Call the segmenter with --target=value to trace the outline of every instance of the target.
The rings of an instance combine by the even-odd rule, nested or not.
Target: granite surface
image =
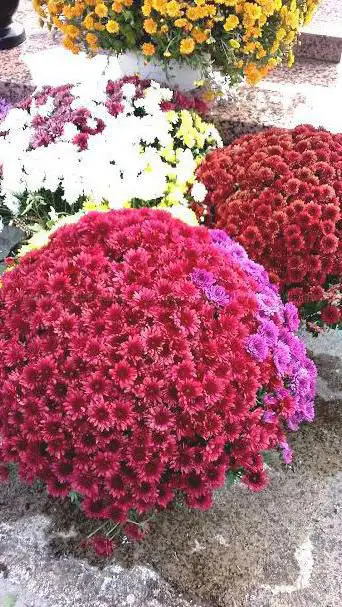
[[[342,23],[342,4],[341,0],[322,0],[319,4],[315,14],[313,21],[314,27],[317,23],[323,25],[323,23],[329,24],[333,23],[340,24]]]
[[[305,57],[311,59],[316,59],[327,62],[339,63],[342,56],[342,0],[323,0],[320,3],[311,23],[303,28],[302,32],[296,52],[297,56]]]
[[[319,127],[323,127],[335,132],[342,132],[342,115],[340,108],[342,89],[341,66],[326,66],[318,62],[310,63],[299,60],[294,68],[290,72],[282,68],[274,72],[271,76],[256,87],[242,86],[237,95],[232,101],[220,103],[213,109],[209,117],[213,120],[219,129],[226,145],[241,134],[258,131],[270,126],[290,128],[302,123],[309,123]]]
[[[66,526],[60,523],[60,506],[49,503],[41,492],[16,484],[0,486],[0,606],[10,594],[17,599],[15,607],[337,607],[342,604],[341,570],[342,562],[342,362],[341,336],[331,332],[317,339],[305,338],[319,367],[320,375],[316,422],[304,427],[292,437],[292,444],[296,455],[293,468],[284,468],[275,455],[270,464],[271,484],[263,493],[253,494],[240,485],[218,491],[213,509],[202,513],[179,509],[160,512],[155,526],[142,544],[122,546],[112,559],[99,567],[75,556],[68,550],[76,531],[72,518]]]
[[[330,27],[330,35],[322,34],[321,32],[305,31],[300,36],[298,45],[295,51],[296,57],[303,57],[311,59],[315,59],[330,63],[338,63],[341,61],[342,53],[342,25],[341,23],[340,35],[332,35]]]

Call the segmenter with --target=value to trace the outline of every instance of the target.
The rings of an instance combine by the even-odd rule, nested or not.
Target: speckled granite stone
[[[331,63],[338,63],[341,61],[342,53],[342,23],[340,28],[341,34],[340,36],[334,36],[330,33],[326,35],[318,32],[306,31],[304,29],[300,36],[298,45],[295,51],[296,57],[304,57],[312,59],[315,59]]]
[[[256,87],[242,86],[234,99],[217,105],[209,116],[217,125],[226,144],[238,136],[250,132],[254,132],[270,126],[290,128],[302,123],[310,123],[316,126],[321,126],[335,132],[342,132],[342,115],[340,109],[340,100],[342,96],[342,76],[340,66],[326,66],[319,63],[307,63],[300,59],[294,68],[290,71],[283,68],[274,72],[271,76]]]
[[[323,23],[323,22],[331,24],[333,22],[342,23],[342,2],[339,0],[322,0],[319,4],[316,12],[314,21]]]
[[[313,59],[317,59],[326,62],[339,63],[342,56],[342,0],[322,0],[319,5],[313,20],[308,26],[304,27],[301,34],[296,52],[297,56]]]

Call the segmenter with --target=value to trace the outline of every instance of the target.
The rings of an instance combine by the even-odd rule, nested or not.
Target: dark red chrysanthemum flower
[[[88,541],[88,545],[90,545],[98,556],[103,557],[108,557],[112,555],[114,551],[115,545],[113,541],[104,536],[100,534],[97,534]]]
[[[268,478],[266,474],[263,470],[249,473],[243,476],[242,480],[251,490],[255,492],[259,492],[267,486],[268,482]]]
[[[322,317],[323,321],[330,325],[333,325],[337,323],[341,320],[342,316],[342,309],[337,308],[337,306],[329,305],[322,310]]]
[[[141,541],[144,537],[145,533],[141,526],[138,525],[130,522],[131,523],[126,523],[124,527],[124,532],[127,537],[135,541]]]
[[[207,222],[225,230],[245,247],[251,258],[263,265],[269,271],[271,279],[279,285],[285,298],[290,299],[300,308],[302,317],[328,324],[329,313],[321,314],[325,301],[313,285],[325,289],[331,284],[338,285],[341,293],[342,238],[342,136],[309,126],[299,126],[294,129],[269,129],[256,134],[246,135],[225,148],[212,151],[199,168],[197,174],[209,191],[205,203],[208,207]],[[293,266],[294,257],[301,262]],[[317,309],[313,309],[312,304],[317,305]]]

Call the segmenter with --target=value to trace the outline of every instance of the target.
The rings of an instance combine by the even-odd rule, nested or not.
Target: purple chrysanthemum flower
[[[311,381],[309,373],[305,368],[300,368],[294,379],[294,382],[297,389],[300,393],[308,393],[310,389],[311,383]]]
[[[230,297],[226,292],[224,288],[224,287],[217,285],[212,285],[206,288],[205,287],[205,292],[209,300],[218,305],[224,306],[225,305],[229,303],[231,298]]]
[[[241,246],[234,243],[234,244],[230,246],[229,251],[233,258],[234,259],[240,262],[245,260],[249,260],[246,252]]]
[[[274,346],[277,342],[279,334],[279,331],[277,326],[274,322],[270,320],[265,319],[261,321],[258,331],[261,336],[265,338],[267,342],[270,346]]]
[[[288,444],[287,442],[281,442],[279,445],[282,452],[282,454],[283,460],[285,464],[291,464],[293,458],[293,454],[292,450]]]
[[[303,361],[303,365],[305,369],[307,369],[310,375],[310,377],[315,379],[317,376],[317,369],[314,363],[311,359],[305,357],[305,348],[304,346]],[[301,341],[298,339],[297,337],[298,341]]]
[[[290,394],[289,390],[283,387],[284,388],[281,388],[277,389],[276,394],[278,399],[281,400],[282,400],[290,395]]]
[[[2,98],[0,98],[0,121],[2,121],[6,116],[10,108],[11,108],[11,104],[4,99]]]
[[[191,274],[191,279],[192,281],[197,287],[202,288],[208,288],[215,284],[216,279],[212,273],[206,270],[202,269],[195,269]]]
[[[291,418],[287,420],[287,424],[288,428],[292,431],[296,431],[300,428],[299,427],[303,420],[303,415],[297,411],[292,415],[292,417]]]
[[[311,422],[309,421],[313,421],[315,414],[314,410],[313,401],[311,400],[309,401],[307,401],[304,408],[305,420],[306,421]]]
[[[285,321],[288,327],[291,331],[297,331],[299,328],[300,322],[297,309],[295,305],[292,303],[286,303],[284,307]]]
[[[282,342],[286,344],[289,348],[291,352],[294,359],[305,359],[306,355],[306,351],[304,343],[295,335],[294,335],[287,330],[281,330],[280,334],[279,336]]]
[[[289,347],[283,342],[278,342],[274,352],[274,359],[276,367],[280,375],[285,375],[288,370],[288,366],[291,360],[291,355]]]
[[[266,394],[264,397],[264,401],[265,405],[270,406],[274,406],[276,405],[278,401],[276,397],[275,396],[270,394]]]
[[[267,357],[269,352],[268,344],[265,338],[258,334],[253,334],[248,337],[246,341],[246,349],[256,360],[260,362],[264,361]]]
[[[262,418],[265,423],[270,423],[274,420],[275,414],[276,416],[275,412],[267,411],[263,414],[263,418]]]
[[[280,301],[278,301],[278,297],[269,289],[267,292],[258,292],[257,297],[260,311],[264,313],[265,315],[270,316],[280,311]]]
[[[283,304],[281,300],[278,287],[270,282],[268,275],[264,268],[249,259],[245,249],[220,230],[211,230],[211,237],[216,248],[234,262],[251,277],[256,285],[256,296],[258,303],[258,310],[255,316],[258,325],[257,332],[249,337],[246,341],[246,350],[260,363],[270,355],[280,376],[286,377],[288,387],[281,390],[277,390],[276,394],[264,394],[264,404],[275,409],[279,401],[288,396],[293,397],[295,404],[295,411],[287,421],[288,429],[297,430],[300,424],[305,421],[311,421],[314,415],[313,402],[315,390],[316,372],[314,364],[307,358],[305,345],[301,341],[293,332],[298,330],[298,317],[296,307],[292,304]],[[289,463],[292,456],[289,447],[284,447],[283,456],[285,461]],[[263,419],[271,421],[271,415],[267,411]]]
[[[268,280],[268,276],[265,270],[261,265],[254,262],[248,259],[244,265],[244,268],[248,274],[260,283],[264,282],[266,285]]]
[[[212,229],[214,230],[210,230],[210,233],[211,237],[215,244],[218,243],[228,243],[228,244],[232,242],[231,238],[227,235],[227,233],[222,230],[218,229]]]

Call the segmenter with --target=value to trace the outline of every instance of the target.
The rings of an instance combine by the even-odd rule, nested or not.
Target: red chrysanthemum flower
[[[325,290],[332,285],[338,285],[341,293],[342,239],[342,136],[309,126],[299,126],[292,130],[272,128],[256,134],[246,135],[225,148],[210,153],[199,168],[197,174],[208,190],[206,202],[209,212],[206,216],[209,224],[225,229],[230,236],[240,241],[246,249],[251,258],[263,265],[270,273],[271,280],[279,284],[286,299],[292,299],[301,310],[301,316],[319,324],[328,324],[329,313],[320,314],[327,302],[323,294],[311,288],[320,286]],[[293,266],[294,258],[301,260]]]
[[[101,534],[97,534],[91,538],[87,543],[88,545],[92,547],[98,557],[109,557],[113,554],[115,546],[114,542]]]
[[[322,317],[323,321],[330,325],[334,325],[340,322],[342,318],[342,308],[338,309],[337,306],[329,305],[322,310]]]
[[[7,465],[1,464],[0,465],[0,481],[4,482],[9,480],[9,470]]]
[[[297,316],[290,304],[284,307],[264,272],[249,260],[244,251],[222,232],[190,227],[161,211],[144,209],[89,213],[76,224],[58,229],[46,247],[26,255],[11,272],[5,273],[0,294],[0,390],[0,475],[5,479],[9,462],[17,462],[23,480],[42,479],[51,495],[64,498],[72,491],[79,494],[85,516],[125,524],[133,515],[169,506],[176,494],[182,491],[189,506],[206,510],[211,505],[213,492],[223,484],[228,470],[238,471],[254,490],[264,484],[262,452],[284,443],[284,425],[296,429],[302,420],[312,418],[313,368],[291,330],[297,326]],[[140,539],[142,528],[130,522],[125,525],[126,535]],[[293,368],[303,370],[299,392],[290,365],[295,360]],[[100,543],[100,553],[110,552],[106,541]],[[41,315],[27,314],[27,309],[37,309]],[[61,306],[61,297],[67,287],[68,295]],[[293,270],[301,264],[293,257]]]

